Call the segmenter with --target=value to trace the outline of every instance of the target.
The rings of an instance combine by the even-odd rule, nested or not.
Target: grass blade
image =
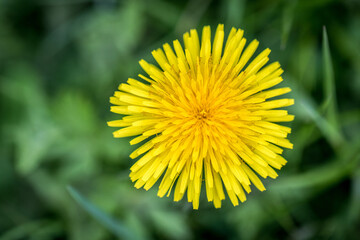
[[[67,186],[67,189],[72,198],[87,212],[94,218],[111,232],[118,237],[122,239],[136,239],[134,235],[122,224],[109,216],[102,211],[90,202],[71,186]]]
[[[292,94],[297,103],[293,108],[297,119],[302,119],[303,121],[307,118],[311,119],[316,126],[320,131],[325,138],[330,144],[334,150],[338,151],[343,144],[344,143],[344,139],[339,130],[334,127],[321,113],[318,106],[312,98],[294,81],[290,81],[289,77],[287,77],[289,84],[292,90]]]
[[[335,183],[347,176],[352,174],[356,172],[357,168],[356,167],[360,161],[360,141],[356,141],[343,148],[338,157],[334,159],[330,162],[326,164],[303,173],[296,175],[286,177],[279,179],[277,183],[271,186],[272,189],[277,190],[275,189],[285,192],[290,189],[297,190],[308,188],[309,189],[313,189],[317,187],[324,186],[330,186]]]
[[[315,105],[311,100],[310,98],[306,98],[304,95],[303,98],[297,100],[302,108],[307,114],[314,122],[319,129],[335,150],[343,143],[343,138],[339,131],[325,118],[321,116]]]
[[[330,52],[328,38],[326,28],[324,25],[323,30],[323,42],[322,46],[323,56],[323,79],[324,103],[325,115],[330,124],[339,132],[339,125],[338,121],[337,108],[335,88],[336,88],[335,83],[333,67]]]

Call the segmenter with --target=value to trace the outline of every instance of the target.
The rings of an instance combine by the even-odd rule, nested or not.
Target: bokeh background
[[[73,240],[124,239],[360,239],[360,0],[272,0],[245,1],[241,0],[192,0],[188,1],[144,0],[0,0],[0,126],[0,240],[37,239],[69,239]],[[171,198],[157,198],[155,186],[148,192],[134,188],[128,177],[129,169],[133,162],[128,156],[132,150],[127,139],[114,139],[105,122],[119,117],[109,112],[109,98],[120,83],[143,72],[137,62],[143,58],[153,63],[150,51],[177,38],[182,39],[182,34],[192,28],[200,29],[207,24],[214,29],[218,23],[224,23],[227,33],[232,26],[244,29],[246,38],[260,40],[259,50],[271,47],[270,61],[280,61],[284,70],[284,84],[294,89],[288,96],[295,98],[296,104],[288,110],[296,116],[295,122],[289,124],[293,129],[290,139],[294,144],[294,149],[284,151],[288,163],[279,173],[278,180],[264,180],[267,191],[261,193],[255,189],[246,202],[234,208],[228,198],[221,209],[214,209],[202,193],[199,210],[194,212],[186,200],[174,204]]]

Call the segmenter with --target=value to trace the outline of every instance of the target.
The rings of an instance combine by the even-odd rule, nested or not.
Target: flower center
[[[208,118],[209,118],[209,114],[207,110],[203,109],[199,111],[198,111],[196,115],[196,118],[200,120],[204,120]]]

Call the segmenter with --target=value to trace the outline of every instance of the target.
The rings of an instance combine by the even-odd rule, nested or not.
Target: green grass
[[[356,239],[360,234],[360,65],[360,4],[356,1],[313,0],[291,1],[240,1],[230,0],[220,1],[194,0],[190,1],[140,0],[133,1],[41,0],[34,1],[2,0],[0,4],[0,157],[0,240],[36,239],[69,239],[74,240],[125,239]],[[105,122],[116,118],[109,110],[108,99],[119,84],[142,72],[137,62],[143,58],[152,63],[151,51],[177,38],[182,39],[182,33],[190,28],[201,29],[205,24],[213,28],[219,23],[224,23],[227,33],[232,26],[244,28],[246,39],[259,39],[260,49],[271,48],[270,61],[279,61],[284,69],[284,85],[293,88],[288,96],[295,99],[295,105],[287,109],[297,117],[289,126],[293,127],[290,137],[295,149],[283,151],[288,163],[279,173],[278,179],[264,181],[267,192],[252,191],[246,202],[234,208],[228,199],[224,201],[222,209],[215,210],[202,193],[199,211],[193,211],[190,204],[183,200],[176,203],[170,198],[157,198],[155,188],[148,191],[135,189],[127,176],[133,161],[128,156],[135,147],[129,145],[128,139],[114,139]]]

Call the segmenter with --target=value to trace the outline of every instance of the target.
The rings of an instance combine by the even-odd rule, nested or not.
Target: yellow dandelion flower
[[[258,41],[254,40],[245,47],[247,41],[243,36],[244,30],[232,28],[224,45],[224,26],[219,24],[212,44],[210,26],[203,27],[201,41],[196,30],[191,30],[183,35],[184,49],[178,40],[173,41],[173,49],[167,42],[162,49],[153,50],[152,54],[160,68],[142,60],[139,63],[149,77],[139,75],[146,83],[130,78],[126,83],[120,84],[119,89],[110,100],[113,105],[111,111],[125,116],[118,120],[107,122],[110,127],[121,127],[112,134],[117,138],[135,136],[130,142],[131,145],[147,140],[129,156],[133,159],[140,157],[131,168],[130,177],[136,188],[144,187],[147,191],[162,177],[157,196],[169,195],[174,186],[174,201],[180,201],[187,192],[187,200],[192,203],[194,209],[198,209],[201,189],[204,180],[207,198],[217,208],[221,208],[221,200],[225,199],[225,190],[234,206],[246,200],[245,192],[250,193],[252,183],[262,192],[265,188],[258,176],[276,178],[277,174],[273,168],[279,169],[288,162],[281,156],[283,150],[279,147],[292,148],[292,144],[286,138],[292,129],[273,123],[291,121],[295,118],[285,110],[276,109],[294,104],[294,99],[285,99],[267,100],[292,91],[287,87],[268,90],[282,81],[280,64],[275,62],[263,67],[268,62],[270,50],[266,49],[249,62],[258,46]]]

